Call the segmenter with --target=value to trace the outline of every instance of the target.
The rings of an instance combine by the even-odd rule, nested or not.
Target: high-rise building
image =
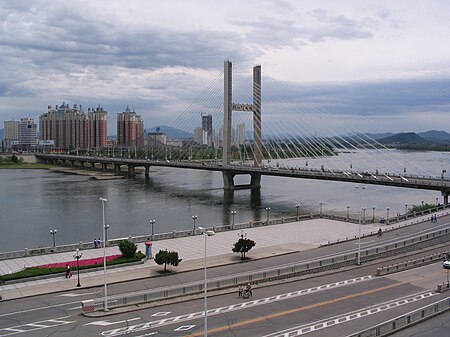
[[[212,116],[210,115],[203,115],[202,118],[202,132],[203,130],[202,137],[202,142],[200,142],[204,145],[212,146],[214,137],[213,129]]]
[[[245,143],[245,123],[242,123],[237,125],[236,136],[235,140],[236,144],[237,145],[241,145]]]
[[[28,149],[33,146],[36,146],[37,142],[37,126],[33,118],[21,118],[21,119],[18,125],[18,136],[19,144],[20,148],[24,149]]]
[[[56,105],[54,109],[48,105],[48,111],[39,117],[40,135],[40,140],[46,140],[53,141],[56,148],[65,149],[98,149],[107,147],[107,112],[102,107],[92,108],[88,108],[88,113],[82,112],[82,106],[79,107],[75,104],[72,109],[65,102],[60,106]]]
[[[117,140],[118,146],[127,147],[136,147],[140,148],[144,146],[144,123],[142,118],[133,111],[130,111],[128,105],[124,112],[117,114]]]
[[[19,138],[19,122],[17,121],[4,121],[4,140],[18,140]]]

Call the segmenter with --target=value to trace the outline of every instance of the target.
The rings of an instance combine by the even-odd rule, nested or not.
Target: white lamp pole
[[[99,199],[102,203],[102,219],[103,239],[103,261],[104,281],[104,311],[108,311],[107,298],[107,282],[106,263],[106,243],[105,241],[106,237],[105,216],[105,201],[106,203],[108,199],[100,197]]]
[[[149,224],[151,225],[151,239],[153,242],[154,238],[154,225],[156,221],[154,218],[153,220],[149,220]]]
[[[235,216],[237,212],[234,210],[230,212],[232,216],[232,224],[231,229],[234,229],[235,223]]]
[[[295,205],[296,209],[296,215],[298,221],[299,214],[299,210],[300,204],[297,204]]]
[[[347,211],[347,221],[349,221],[349,213],[350,205],[346,205]]]
[[[208,308],[207,301],[207,238],[208,236],[212,236],[216,233],[215,232],[211,230],[206,230],[206,229],[202,227],[198,227],[202,232],[204,236],[204,336],[207,337],[208,328],[207,327],[207,312]]]
[[[361,263],[360,254],[361,256],[361,219],[363,207],[360,208],[359,217],[358,236],[358,248],[357,261],[357,265],[360,265]],[[362,190],[366,189],[365,187],[357,186],[356,187],[357,190],[358,188],[360,196],[360,201],[362,205]]]

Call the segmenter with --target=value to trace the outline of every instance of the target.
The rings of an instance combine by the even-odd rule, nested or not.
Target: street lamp
[[[347,211],[347,216],[346,217],[348,222],[349,220],[349,213],[350,205],[346,205]]]
[[[322,211],[324,203],[322,202],[319,203],[320,207],[320,217],[322,217]]]
[[[407,215],[408,211],[408,204],[405,204],[405,215]]]
[[[108,311],[107,300],[107,283],[106,262],[106,246],[105,242],[106,236],[105,215],[105,201],[106,203],[108,199],[100,197],[99,199],[102,203],[102,218],[103,238],[103,243],[104,241],[103,248],[103,263],[104,283],[104,311]]]
[[[296,215],[298,221],[299,213],[299,209],[300,205],[298,204],[295,205],[296,209]]]
[[[195,235],[196,224],[196,220],[198,217],[198,215],[194,215],[192,216],[193,222],[193,235]]]
[[[386,222],[385,222],[388,226],[389,224],[389,212],[390,208],[388,206],[386,209]]]
[[[108,235],[108,230],[110,226],[109,225],[105,225],[105,236],[104,245],[107,245],[108,240],[108,236],[107,233]]]
[[[357,264],[360,265],[361,263],[360,254],[361,256],[361,218],[363,207],[361,207],[359,214],[359,219],[358,224],[359,222],[358,231],[358,249]],[[360,198],[360,202],[362,205],[362,190],[365,190],[366,188],[362,186],[356,186],[355,188],[359,190]]]
[[[234,210],[229,213],[232,215],[232,224],[231,229],[234,229],[235,221],[235,216],[237,212]]]
[[[78,280],[77,287],[81,287],[80,280],[80,274],[79,261],[83,254],[78,248],[77,248],[73,256],[77,261],[77,272]]]
[[[57,229],[52,229],[54,230],[50,230],[50,234],[52,235],[53,243],[53,247],[55,247],[55,234],[57,233]]]
[[[372,222],[375,222],[375,212],[376,206],[372,206],[373,213],[372,216]]]
[[[266,219],[267,222],[267,226],[269,224],[270,212],[271,208],[270,207],[266,207],[267,217],[267,221]]]
[[[436,197],[436,206],[438,206],[438,197]]]
[[[206,230],[206,229],[202,227],[198,227],[202,232],[204,236],[204,336],[207,337],[207,330],[208,332],[207,323],[207,272],[207,238],[208,236],[212,236],[216,233],[215,232],[211,230]]]
[[[154,236],[154,225],[156,221],[154,218],[153,220],[149,220],[149,223],[151,227],[151,239],[153,242]]]
[[[363,224],[366,224],[365,211],[366,213],[366,207],[364,207],[362,208],[363,212]]]

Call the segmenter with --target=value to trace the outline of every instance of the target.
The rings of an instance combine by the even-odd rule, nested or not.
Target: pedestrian
[[[98,243],[97,239],[94,238],[93,242],[94,244],[94,248],[97,248],[98,247]]]
[[[66,278],[70,278],[72,275],[71,269],[69,265],[70,264],[66,264],[66,272],[65,276]]]
[[[241,284],[238,289],[238,297],[242,297],[243,293],[243,287]]]
[[[437,215],[435,213],[434,218],[436,224],[437,222]]]
[[[246,291],[249,295],[249,297],[252,297],[252,288],[250,283],[248,283],[246,289]]]
[[[97,246],[100,247],[101,247],[101,241],[99,237],[97,241]]]

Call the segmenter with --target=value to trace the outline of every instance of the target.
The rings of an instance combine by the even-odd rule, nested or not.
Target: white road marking
[[[81,296],[92,295],[92,292],[87,292],[89,293],[68,293],[55,296],[57,297],[77,297]]]
[[[64,320],[71,316],[65,316],[58,318],[35,322],[16,326],[5,328],[0,328],[0,337],[8,336],[28,332],[54,327],[67,324],[76,323],[76,321],[68,321]]]
[[[128,322],[138,320],[142,318],[138,317],[137,318],[133,318],[131,319],[118,321],[112,322],[104,320],[105,321],[96,321],[85,324],[83,325],[85,326],[89,325],[106,326],[123,323],[127,323]]]
[[[158,312],[151,315],[152,316],[165,316],[170,314],[172,312]]]
[[[173,331],[186,331],[191,329],[195,327],[195,325],[186,325],[184,326],[178,327],[178,328]]]
[[[313,288],[300,290],[293,292],[256,300],[240,303],[218,308],[210,309],[207,311],[209,316],[255,306],[262,305],[266,303],[281,301],[295,297],[317,292],[325,291],[325,289],[331,289],[357,283],[372,279],[372,275],[369,275],[360,277]],[[204,311],[192,313],[178,316],[131,326],[105,331],[101,332],[103,336],[114,336],[125,335],[130,333],[142,331],[159,326],[168,325],[180,321],[187,321],[204,317]]]

